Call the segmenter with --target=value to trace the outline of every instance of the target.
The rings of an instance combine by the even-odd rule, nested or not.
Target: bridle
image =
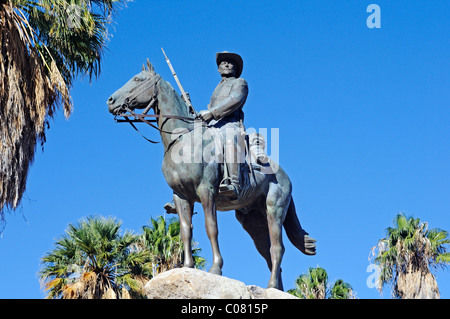
[[[193,122],[201,119],[196,118],[173,115],[147,114],[150,109],[154,108],[156,112],[158,105],[157,93],[155,92],[148,105],[144,110],[142,114],[139,114],[133,111],[133,109],[130,105],[130,101],[129,98],[126,98],[123,105],[118,108],[118,113],[120,114],[115,115],[114,119],[116,123],[121,123],[125,122],[130,124],[144,139],[153,144],[161,143],[149,139],[142,134],[139,130],[133,123],[142,122],[147,124],[162,133],[171,134],[174,132],[166,131],[151,123],[158,123],[157,118],[164,118],[180,120],[186,121]],[[145,86],[146,88],[137,94],[137,96],[144,93],[149,90],[154,86],[157,88],[156,84],[158,83],[162,76],[157,75],[149,81],[153,81],[146,85],[143,82],[139,87]],[[180,136],[190,131],[189,128],[188,130],[180,135]],[[153,120],[147,120],[148,117],[156,119]],[[118,119],[118,117],[122,117],[125,119]],[[134,117],[134,119],[130,119],[129,117]]]

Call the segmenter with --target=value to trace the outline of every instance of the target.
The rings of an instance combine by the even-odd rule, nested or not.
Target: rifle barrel
[[[183,98],[185,102],[192,111],[193,111],[196,116],[197,114],[191,103],[189,98],[188,98],[187,94],[183,88],[173,67],[163,48],[161,48],[162,51],[165,57],[167,63],[178,86],[181,92]]]

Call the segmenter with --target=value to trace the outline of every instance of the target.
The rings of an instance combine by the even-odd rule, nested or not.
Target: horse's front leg
[[[204,186],[200,186],[198,193],[202,204],[205,216],[205,224],[207,235],[210,241],[212,247],[213,257],[213,264],[209,271],[211,273],[219,275],[223,275],[222,274],[223,259],[220,252],[218,240],[218,234],[217,215],[215,203],[215,197],[212,187]]]
[[[181,238],[183,243],[184,249],[184,267],[194,268],[194,260],[192,254],[192,249],[191,245],[192,241],[192,228],[193,230],[192,222],[193,204],[186,200],[180,197],[174,193],[173,197],[176,208],[177,213],[179,217],[180,223],[180,228]]]

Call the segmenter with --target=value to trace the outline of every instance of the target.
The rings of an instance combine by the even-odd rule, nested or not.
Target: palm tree
[[[143,227],[142,244],[149,252],[153,276],[171,269],[182,267],[184,260],[183,245],[180,234],[180,223],[178,219],[173,218],[167,221],[165,217],[160,216],[155,219],[151,218],[149,225]],[[197,243],[193,242],[192,249],[195,267],[200,269],[204,267],[206,261],[203,257],[199,256],[201,249],[197,247]]]
[[[64,110],[65,116],[69,117],[72,110],[72,103],[70,92],[74,79],[79,76],[86,75],[91,79],[99,75],[101,59],[108,33],[107,28],[118,5],[128,0],[0,0],[0,223],[5,224],[5,213],[16,209],[20,204],[22,196],[25,191],[29,165],[33,161],[37,144],[44,145],[50,120],[61,106]]]
[[[356,295],[356,294],[353,290],[352,286],[348,283],[345,282],[341,279],[337,279],[334,283],[330,290],[330,298],[328,299],[354,299]]]
[[[411,299],[422,298],[431,299],[440,298],[439,290],[434,276],[431,271],[438,268],[445,268],[450,262],[450,253],[448,253],[446,245],[450,244],[450,239],[446,231],[439,229],[434,229],[428,230],[428,223],[421,223],[419,218],[407,217],[403,214],[398,214],[394,221],[395,227],[386,229],[386,237],[379,240],[377,245],[372,250],[372,258],[375,264],[379,265],[381,269],[378,288],[380,292],[386,284],[391,285],[393,289],[392,293],[394,298]]]
[[[77,225],[70,224],[65,235],[56,240],[56,247],[42,258],[43,267],[39,274],[48,293],[47,298],[80,299],[98,299],[135,298],[144,297],[143,286],[151,277],[151,270],[148,266],[148,252],[137,248],[140,237],[129,232],[121,235],[120,231],[121,223],[114,218],[90,217],[80,221]]]
[[[341,279],[336,280],[330,289],[328,281],[328,275],[325,269],[318,267],[316,268],[309,268],[308,272],[299,276],[296,280],[295,284],[296,288],[287,291],[289,293],[301,299],[353,299],[356,297],[350,284],[346,283]]]

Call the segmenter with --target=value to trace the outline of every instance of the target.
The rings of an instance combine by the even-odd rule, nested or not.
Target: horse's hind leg
[[[184,267],[193,268],[194,266],[194,260],[192,254],[192,249],[191,245],[192,239],[192,231],[193,227],[192,224],[192,220],[193,204],[189,203],[189,201],[183,199],[174,193],[173,197],[177,212],[180,222],[180,228],[181,238],[183,242],[184,250]]]
[[[236,211],[236,219],[240,222],[244,229],[251,237],[258,251],[265,260],[270,271],[272,270],[272,263],[270,249],[271,245],[267,220],[265,213],[261,212],[257,210],[252,210],[245,214],[239,211]],[[281,270],[280,272],[278,282],[279,289],[283,291],[283,287],[281,275]]]
[[[291,193],[283,188],[280,184],[271,183],[267,196],[266,201],[267,221],[271,246],[270,251],[272,264],[271,275],[268,286],[270,288],[282,289],[279,279],[281,276],[281,262],[285,249],[282,240],[282,227],[291,198]]]

